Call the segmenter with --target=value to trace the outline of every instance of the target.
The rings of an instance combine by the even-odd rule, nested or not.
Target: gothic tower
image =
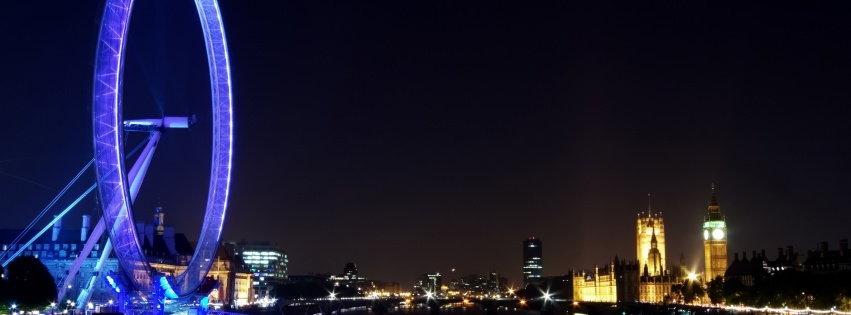
[[[705,281],[711,281],[719,276],[724,277],[728,265],[727,248],[727,228],[724,216],[720,213],[720,207],[717,202],[715,188],[713,183],[712,188],[712,195],[708,209],[708,213],[704,220],[703,227],[704,248],[705,262],[704,269]]]
[[[656,250],[654,256],[658,256],[657,267],[660,271],[665,270],[665,234],[663,218],[660,213],[652,213],[651,209],[648,204],[648,209],[647,213],[639,213],[637,221],[636,237],[637,245],[637,259],[639,263],[639,268],[644,268],[644,266],[649,264],[649,254],[654,246],[653,242],[655,238],[655,246]]]
[[[647,269],[650,276],[662,275],[663,271],[662,257],[660,252],[658,248],[658,244],[655,232],[655,229],[652,233],[651,242],[651,247],[647,259]]]

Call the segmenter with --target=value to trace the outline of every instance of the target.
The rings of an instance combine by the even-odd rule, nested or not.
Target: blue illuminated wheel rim
[[[119,263],[125,273],[136,289],[147,293],[151,292],[151,268],[143,252],[135,230],[129,190],[128,178],[124,162],[122,103],[122,82],[125,47],[133,0],[106,0],[96,53],[93,104],[93,124],[96,173],[98,178],[98,189],[104,220]],[[228,199],[233,147],[233,132],[232,99],[228,51],[220,11],[216,0],[195,0],[204,35],[210,73],[212,101],[213,139],[210,186],[203,223],[196,249],[186,270],[174,278],[174,290],[181,296],[187,296],[197,289],[206,276],[214,260],[220,241]],[[148,276],[147,280],[141,277],[141,272]]]

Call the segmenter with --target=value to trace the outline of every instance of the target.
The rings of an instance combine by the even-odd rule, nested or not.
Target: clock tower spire
[[[713,182],[712,187],[712,193],[708,208],[708,212],[704,220],[703,227],[704,248],[705,262],[704,269],[705,281],[711,281],[719,276],[723,278],[728,265],[727,252],[727,228],[725,219],[720,210],[720,207],[717,201],[715,186]]]

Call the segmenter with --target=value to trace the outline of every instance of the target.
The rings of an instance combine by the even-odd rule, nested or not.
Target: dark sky
[[[266,240],[278,243],[290,253],[290,273],[341,272],[346,262],[356,262],[363,276],[411,284],[416,275],[432,271],[459,275],[497,271],[520,283],[522,240],[535,235],[544,241],[544,274],[555,275],[608,262],[615,255],[635,259],[634,219],[647,208],[647,193],[666,219],[668,263],[675,264],[681,252],[692,267],[702,266],[701,224],[713,181],[730,229],[729,251],[767,250],[772,259],[777,247],[792,245],[801,252],[848,237],[851,152],[848,148],[851,90],[851,9],[833,7],[735,6],[638,2],[629,4],[576,4],[541,1],[308,1],[220,0],[233,68],[236,137],[232,192],[224,240]],[[91,100],[94,53],[103,1],[15,1],[0,7],[0,93],[0,210],[4,215],[0,228],[24,227],[92,157]],[[204,47],[191,1],[138,0],[131,27],[125,78],[125,117],[198,114],[198,127],[166,132],[136,204],[136,219],[149,220],[157,203],[167,210],[166,221],[196,239],[200,227],[209,170],[209,90]],[[76,228],[81,213],[96,213],[92,195],[64,222]],[[66,205],[95,180],[90,170],[59,204]]]

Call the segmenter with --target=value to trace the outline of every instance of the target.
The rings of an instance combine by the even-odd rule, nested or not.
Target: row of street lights
[[[76,302],[72,301],[71,299],[67,300],[67,306],[69,306],[72,312],[75,307],[76,307]],[[13,314],[17,314],[18,305],[16,303],[12,303],[10,306],[11,311],[12,310]],[[51,309],[51,313],[52,315],[55,311],[57,303],[55,302],[51,302],[50,305]],[[88,305],[88,309],[94,309],[94,303],[90,302],[89,301]],[[108,303],[111,307],[114,303],[114,300],[109,300]],[[67,307],[66,306],[66,311],[69,311]]]

